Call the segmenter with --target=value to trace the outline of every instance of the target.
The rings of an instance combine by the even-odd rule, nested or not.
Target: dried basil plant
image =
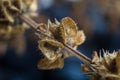
[[[48,69],[62,68],[64,64],[64,59],[69,57],[73,55],[73,54],[79,57],[85,64],[83,64],[81,65],[83,73],[89,74],[91,76],[90,79],[93,80],[120,80],[120,62],[119,64],[120,56],[120,52],[116,52],[110,53],[108,51],[104,52],[103,57],[101,56],[101,52],[100,54],[100,58],[95,50],[94,54],[93,52],[93,56],[92,60],[87,57],[81,53],[76,50],[76,47],[81,44],[85,41],[85,36],[83,32],[83,31],[77,29],[76,23],[70,18],[69,17],[63,18],[60,22],[56,20],[55,19],[55,23],[52,23],[49,19],[47,25],[43,23],[39,24],[38,24],[29,18],[24,15],[19,11],[18,12],[18,17],[25,22],[31,26],[35,29],[37,30],[36,33],[39,37],[38,46],[42,53],[43,53],[44,56],[45,57],[38,62],[38,67],[39,69],[50,70]],[[13,9],[13,11],[18,11],[14,9]]]
[[[92,69],[91,70],[91,66],[89,66],[83,64],[81,65],[82,69],[82,71],[83,73],[91,75],[90,78],[92,80],[120,80],[120,61],[119,63],[120,57],[120,51],[118,52],[109,53],[109,51],[103,51],[103,56],[102,58],[101,53],[100,51],[100,55],[99,57],[96,51],[94,53],[93,51],[93,56],[91,65],[92,65]]]
[[[40,60],[38,64],[38,68],[46,70],[50,69],[61,68],[63,67],[64,63],[64,59],[71,56],[71,55],[76,53],[71,52],[69,47],[69,50],[67,47],[67,50],[65,45],[71,46],[70,47],[75,50],[77,46],[84,42],[85,38],[83,31],[79,31],[75,23],[71,18],[67,17],[65,18],[63,18],[59,23],[56,19],[55,22],[55,23],[48,21],[48,27],[47,25],[42,23],[38,29],[43,28],[43,26],[45,30],[42,30],[48,33],[45,33],[50,35],[39,37],[42,39],[39,42],[39,48],[45,56],[46,57],[41,60]],[[86,59],[88,60],[84,59],[87,57],[84,57],[83,62],[85,62],[86,63],[81,65],[83,73],[89,74],[91,80],[120,80],[120,62],[119,64],[120,56],[120,52],[116,52],[110,53],[107,51],[105,52],[104,50],[104,54],[102,58],[101,53],[100,54],[100,58],[98,55],[96,51],[94,51],[92,60]],[[48,31],[45,31],[46,30]]]
[[[119,58],[120,52],[115,52],[111,53],[107,52],[104,52],[104,56],[102,58],[101,54],[100,57],[98,57],[97,52],[94,52],[92,60],[87,57],[76,50],[75,50],[77,46],[83,43],[85,39],[85,35],[84,35],[83,31],[79,31],[75,23],[72,19],[68,17],[64,18],[59,22],[56,19],[54,24],[49,19],[47,25],[43,23],[39,24],[37,24],[33,21],[27,17],[23,16],[25,15],[20,15],[20,18],[24,20],[24,21],[30,25],[38,31],[38,33],[35,33],[39,36],[40,40],[38,41],[39,45],[38,46],[41,51],[44,55],[45,57],[38,62],[38,67],[39,69],[50,70],[48,69],[62,68],[64,64],[64,59],[69,57],[73,55],[71,54],[77,55],[79,59],[80,59],[86,64],[83,64],[81,65],[83,73],[89,74],[91,76],[90,79],[93,80],[118,80],[120,79],[119,74]]]

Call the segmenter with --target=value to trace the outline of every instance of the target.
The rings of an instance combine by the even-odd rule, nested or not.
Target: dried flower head
[[[40,40],[41,39],[38,43],[39,43],[39,46],[38,46],[41,51],[44,55],[45,57],[41,60],[40,60],[38,64],[38,68],[43,69],[49,69],[62,68],[64,64],[64,59],[73,55],[71,53],[67,48],[66,49],[64,45],[68,45],[73,48],[75,48],[79,45],[83,43],[85,40],[85,36],[83,32],[83,31],[80,30],[80,32],[77,28],[76,24],[71,18],[67,17],[63,18],[60,22],[55,19],[55,23],[52,23],[49,19],[48,21],[48,25],[41,23],[38,29],[38,30],[45,29],[41,31],[44,31],[44,35],[42,36],[41,37],[42,33],[40,36]],[[46,32],[46,36],[45,34]],[[38,35],[39,37],[39,34]]]
[[[0,14],[1,12],[0,18],[0,22],[5,22],[3,21],[8,22],[14,23],[13,22],[15,21],[14,17],[15,19],[15,12],[13,11],[9,11],[8,6],[14,6],[19,9],[21,10],[21,0],[1,0],[0,3]],[[13,16],[13,14],[14,14],[14,15]]]
[[[91,80],[120,80],[120,51],[118,52],[109,53],[108,51],[104,52],[103,57],[101,56],[101,52],[100,54],[100,58],[98,55],[96,51],[93,53],[93,57],[91,65],[87,65],[83,64],[81,65],[83,73],[90,74],[91,76]]]
[[[26,26],[23,21],[19,18],[18,17],[18,13],[15,11],[18,10],[22,13],[25,13],[26,10],[22,7],[23,5],[24,3],[24,5],[26,4],[22,1],[24,0],[0,0],[0,44],[3,44],[3,42],[6,46],[8,42],[12,45],[9,45],[13,47],[14,45],[14,48],[19,47],[16,49],[18,53],[24,52],[21,50],[25,50],[21,48],[23,47],[21,46],[25,46],[23,44],[19,44],[19,45],[16,46],[16,44],[13,45],[13,42],[16,42],[18,44],[18,42],[22,43],[26,43],[22,41],[26,41],[23,39],[25,38],[20,36],[22,36],[26,27]],[[21,38],[21,42],[19,39]],[[6,49],[2,49],[5,50],[6,50]],[[7,46],[5,47],[7,48]],[[3,50],[2,52],[4,52]]]

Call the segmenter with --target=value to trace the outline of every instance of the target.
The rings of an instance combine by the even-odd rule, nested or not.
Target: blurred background
[[[31,9],[30,14],[37,16],[32,18],[34,20],[39,23],[44,22],[42,23],[46,23],[49,18],[53,23],[55,18],[59,20],[59,21],[63,18],[68,16],[72,18],[77,24],[79,29],[85,30],[84,31],[86,35],[86,39],[85,43],[84,43],[78,47],[78,50],[86,55],[91,58],[91,56],[92,52],[96,50],[98,52],[103,49],[105,50],[109,50],[110,52],[117,51],[120,49],[120,0],[33,0],[34,4],[31,5]],[[40,59],[42,54],[38,48],[37,43],[38,39],[36,35],[34,33],[36,32],[32,29],[28,29],[25,33],[26,47],[25,52],[21,55],[17,55],[15,51],[12,49],[8,48],[4,55],[1,51],[0,60],[0,80],[88,80],[88,76],[82,74],[81,70],[80,65],[82,62],[78,59],[76,57],[72,57],[68,59],[65,60],[65,64],[63,69],[57,69],[45,71],[46,70],[41,70],[37,69],[37,64]],[[0,48],[0,50],[4,49],[5,45],[4,47],[1,43]]]

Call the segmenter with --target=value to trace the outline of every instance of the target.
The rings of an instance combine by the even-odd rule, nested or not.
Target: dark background
[[[85,43],[84,43],[78,47],[78,50],[85,54],[86,55],[91,58],[91,56],[92,52],[96,50],[98,52],[103,49],[105,50],[109,50],[111,52],[115,50],[118,51],[120,47],[120,4],[119,6],[120,1],[118,0],[38,0],[38,12],[37,10],[38,15],[37,19],[34,19],[38,22],[42,22],[47,23],[48,18],[49,19],[54,22],[54,18],[58,19],[59,21],[63,18],[67,16],[72,17],[70,18],[74,19],[77,24],[79,29],[83,29],[86,35],[86,39]],[[37,69],[37,64],[41,57],[42,56],[40,51],[37,46],[38,37],[34,34],[36,32],[32,29],[28,29],[25,33],[27,47],[23,55],[19,56],[15,53],[15,51],[11,49],[7,49],[6,54],[0,56],[0,80],[88,80],[87,76],[81,73],[81,69],[80,67],[81,61],[75,57],[69,58],[65,60],[65,64],[63,69],[45,70],[47,71]]]

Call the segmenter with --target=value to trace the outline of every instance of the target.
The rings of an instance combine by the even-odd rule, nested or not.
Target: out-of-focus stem
[[[37,29],[39,26],[39,24],[38,24],[34,21],[28,17],[20,13],[19,15],[20,19],[21,19],[26,23],[35,29]]]

